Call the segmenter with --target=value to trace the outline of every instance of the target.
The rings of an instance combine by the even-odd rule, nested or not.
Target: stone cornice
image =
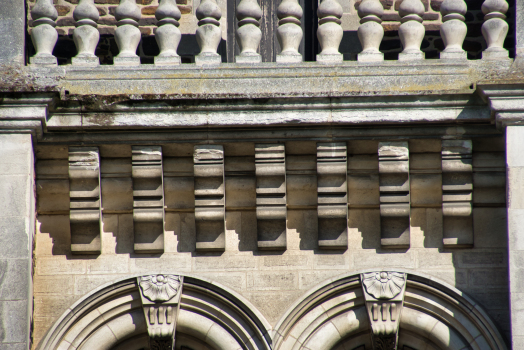
[[[500,81],[492,82],[485,82],[479,83],[478,88],[482,96],[489,104],[492,116],[495,120],[498,128],[503,129],[508,126],[520,125],[524,125],[524,81],[511,80],[505,83]]]

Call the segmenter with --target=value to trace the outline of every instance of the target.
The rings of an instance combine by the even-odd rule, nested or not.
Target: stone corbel
[[[173,350],[175,347],[175,331],[181,296],[182,295],[183,277],[175,275],[163,275],[159,274],[138,277],[139,288],[150,341],[149,349],[168,350]]]
[[[477,87],[484,100],[489,103],[492,117],[498,129],[504,130],[508,126],[524,125],[524,84],[508,84],[506,82],[487,84],[479,82]]]
[[[373,347],[374,350],[397,350],[399,323],[402,310],[406,285],[406,273],[390,271],[362,273],[361,275],[362,287],[372,332],[371,334]]]

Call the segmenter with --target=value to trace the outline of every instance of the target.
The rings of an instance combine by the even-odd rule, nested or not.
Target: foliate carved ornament
[[[362,274],[361,278],[366,305],[372,331],[372,342],[374,350],[396,350],[398,337],[399,321],[403,305],[404,294],[406,285],[406,273],[390,271],[376,271]]]
[[[175,275],[169,275],[157,274],[138,277],[139,288],[150,341],[150,349],[159,350],[172,350],[175,346],[175,340],[174,338],[180,298],[182,293],[183,277]]]

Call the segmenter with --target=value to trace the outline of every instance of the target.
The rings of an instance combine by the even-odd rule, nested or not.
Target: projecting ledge
[[[511,61],[494,63],[479,61],[453,61],[426,60],[418,62],[386,61],[365,64],[349,61],[334,65],[319,64],[315,62],[304,62],[293,65],[278,65],[274,63],[264,63],[254,66],[230,64],[204,68],[193,64],[184,64],[177,66],[169,66],[141,65],[136,67],[104,65],[92,68],[69,66],[59,66],[52,68],[25,67],[22,71],[30,77],[40,76],[53,77],[53,89],[63,92],[68,98],[80,100],[97,96],[121,96],[162,99],[239,98],[318,97],[412,95],[469,92],[476,82],[488,76],[502,75],[508,71]],[[37,85],[32,86],[33,91],[44,90],[49,86],[39,86],[37,80]]]

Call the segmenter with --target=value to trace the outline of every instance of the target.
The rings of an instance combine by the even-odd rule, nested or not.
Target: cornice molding
[[[491,114],[498,128],[503,130],[508,126],[524,125],[524,81],[517,83],[512,82],[506,83],[497,82],[493,83],[480,83],[477,87],[481,95],[489,104],[491,110]]]

